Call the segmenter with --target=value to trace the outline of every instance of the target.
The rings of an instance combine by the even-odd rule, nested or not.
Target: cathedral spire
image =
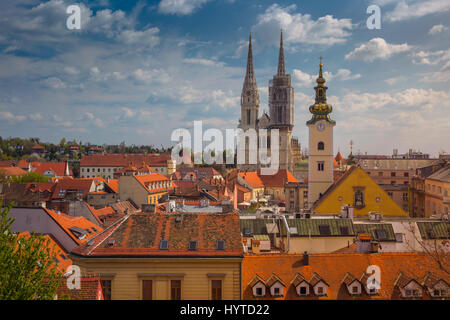
[[[249,39],[249,43],[248,56],[246,74],[244,82],[244,90],[253,89],[257,90],[256,78],[255,78],[253,61],[252,46],[252,39],[251,34],[250,32]]]
[[[285,74],[285,62],[284,58],[283,39],[283,34],[281,29],[280,36],[280,47],[278,65],[278,71],[277,75],[280,76],[284,76]]]

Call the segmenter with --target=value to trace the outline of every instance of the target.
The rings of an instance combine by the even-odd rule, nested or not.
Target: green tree
[[[53,300],[57,292],[58,287],[62,284],[62,275],[55,262],[56,256],[56,252],[50,244],[50,239],[33,233],[19,236],[12,233],[11,227],[15,219],[8,215],[12,205],[3,208],[3,202],[0,200],[0,294],[0,300]]]
[[[39,182],[48,182],[49,180],[49,178],[40,173],[36,172],[30,172],[28,173],[23,175],[17,176],[12,177],[11,182],[14,183],[20,183]]]

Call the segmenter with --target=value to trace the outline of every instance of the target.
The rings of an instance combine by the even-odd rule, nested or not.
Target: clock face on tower
[[[325,128],[325,124],[322,122],[320,122],[317,126],[318,131],[323,131]]]

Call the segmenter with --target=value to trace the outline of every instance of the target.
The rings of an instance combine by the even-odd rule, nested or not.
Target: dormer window
[[[264,280],[256,274],[255,275],[249,283],[249,285],[252,289],[253,295],[255,297],[264,297],[266,293],[266,286]]]

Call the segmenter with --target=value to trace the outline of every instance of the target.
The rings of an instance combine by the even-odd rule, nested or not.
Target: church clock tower
[[[330,117],[332,110],[332,106],[327,104],[326,93],[328,88],[324,85],[326,81],[323,77],[322,66],[323,68],[322,59],[321,57],[320,62],[319,76],[316,81],[318,85],[314,88],[316,92],[315,103],[308,108],[313,117],[306,123],[309,128],[309,155],[308,178],[308,205],[310,209],[315,201],[319,199],[322,195],[333,183],[333,129],[336,124]]]

